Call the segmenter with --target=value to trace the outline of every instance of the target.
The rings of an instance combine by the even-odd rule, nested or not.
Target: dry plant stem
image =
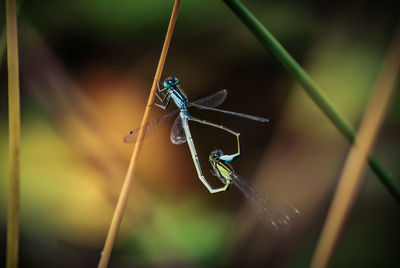
[[[143,142],[145,131],[144,133],[145,126],[149,120],[149,116],[152,105],[153,104],[158,83],[160,80],[165,61],[175,24],[181,0],[175,0],[173,9],[162,51],[152,86],[150,94],[145,111],[142,121],[138,137],[127,172],[113,217],[101,256],[98,266],[100,268],[107,267],[113,246],[121,221],[128,197],[131,183],[133,178],[139,153]]]
[[[6,18],[7,40],[8,83],[9,105],[9,139],[10,161],[10,179],[8,203],[7,232],[7,248],[6,267],[13,268],[18,266],[19,229],[19,190],[20,168],[20,107],[19,84],[18,50],[17,28],[16,9],[16,0],[6,0]]]
[[[323,92],[319,86],[315,82],[308,74],[285,49],[278,41],[263,25],[239,0],[223,0],[242,21],[260,42],[263,45],[271,52],[297,81],[311,98],[327,116],[341,133],[351,142],[354,142],[355,138],[355,131],[334,105]],[[400,187],[396,181],[384,169],[374,156],[369,156],[368,162],[371,168],[394,198],[400,203]]]
[[[1,28],[0,45],[0,68],[3,61],[3,58],[6,47],[6,35],[7,31],[6,30],[6,26],[5,26]],[[21,0],[17,3],[17,12],[16,10],[17,15],[18,15],[20,7],[21,7],[23,1]],[[0,9],[4,7],[1,4]]]
[[[328,215],[313,258],[311,267],[326,267],[329,263],[334,251],[345,222],[346,218],[349,213],[360,187],[365,169],[367,157],[371,150],[383,121],[391,95],[395,87],[397,78],[400,71],[400,27],[399,27],[388,53],[372,94],[363,119],[357,134],[357,139],[351,149],[344,166]]]

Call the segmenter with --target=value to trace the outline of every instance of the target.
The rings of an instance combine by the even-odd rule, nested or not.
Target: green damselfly
[[[288,232],[290,228],[293,217],[301,213],[294,207],[272,199],[267,195],[261,195],[250,183],[247,179],[237,174],[229,163],[233,160],[232,155],[225,155],[222,151],[218,149],[210,153],[209,158],[213,171],[213,175],[219,178],[224,185],[224,189],[228,190],[230,185],[234,185],[241,191],[252,206],[261,220],[269,229],[272,233],[276,235]]]

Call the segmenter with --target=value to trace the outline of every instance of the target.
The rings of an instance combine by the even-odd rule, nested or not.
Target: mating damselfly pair
[[[290,213],[281,208],[269,199],[261,198],[254,188],[241,177],[236,174],[227,162],[231,162],[241,154],[240,133],[221,125],[192,116],[187,109],[193,107],[203,110],[210,110],[248,119],[261,122],[268,122],[269,120],[265,118],[219,109],[215,108],[223,103],[227,96],[227,91],[224,89],[204,98],[191,102],[187,98],[178,85],[179,79],[175,75],[166,79],[163,83],[163,88],[158,87],[156,95],[162,104],[154,104],[165,110],[169,105],[172,98],[177,108],[163,116],[148,123],[145,127],[145,136],[153,133],[169,119],[179,113],[173,124],[170,134],[170,139],[173,144],[183,144],[187,141],[198,176],[201,181],[211,193],[216,193],[226,191],[232,183],[239,188],[254,207],[263,220],[267,222],[270,228],[273,233],[286,232],[290,224]],[[194,121],[206,125],[221,129],[235,136],[237,143],[237,152],[229,155],[223,155],[221,150],[217,150],[218,156],[213,152],[210,156],[209,159],[215,174],[224,185],[218,188],[213,188],[205,178],[201,168],[199,159],[189,127],[188,121]],[[129,143],[136,142],[140,127],[129,132],[124,138],[124,142]],[[229,172],[222,171],[229,166]],[[295,208],[292,212],[298,212]]]

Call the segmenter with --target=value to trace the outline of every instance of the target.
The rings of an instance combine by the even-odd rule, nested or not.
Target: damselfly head
[[[212,151],[209,156],[209,160],[213,162],[218,161],[223,154],[222,150],[219,149],[215,149],[217,150]]]
[[[172,86],[177,84],[179,82],[179,78],[176,76],[170,76],[172,77],[167,77],[169,78],[165,79],[164,84],[163,82],[164,87],[168,88]]]

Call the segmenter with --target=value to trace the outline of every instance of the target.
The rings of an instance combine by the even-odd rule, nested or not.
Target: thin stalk
[[[344,226],[347,216],[350,211],[360,187],[362,180],[362,176],[365,170],[366,160],[373,146],[382,123],[392,94],[395,88],[397,78],[400,73],[400,26],[387,54],[382,68],[372,94],[363,119],[357,134],[357,139],[351,148],[343,169],[325,224],[312,260],[311,267],[317,268],[322,267],[327,267],[331,259]]]
[[[20,195],[19,191],[20,169],[20,107],[18,53],[18,45],[16,9],[16,0],[6,0],[6,19],[7,41],[8,82],[9,108],[9,132],[10,164],[10,179],[8,203],[7,232],[7,248],[6,267],[11,268],[18,267],[19,230],[19,205]]]
[[[148,122],[150,113],[155,96],[156,89],[161,77],[162,72],[176,21],[180,5],[181,0],[175,0],[166,36],[159,61],[152,86],[142,121],[137,140],[123,185],[121,191],[108,233],[98,266],[99,268],[103,268],[107,267],[110,257],[113,245],[118,231],[129,194],[130,186],[133,179],[138,157],[143,142],[145,131],[144,133],[145,126]]]
[[[223,0],[242,21],[255,36],[281,63],[304,89],[311,98],[333,123],[340,132],[352,143],[355,141],[355,131],[353,128],[323,92],[307,73],[264,26],[262,24],[239,0]],[[400,188],[385,170],[374,156],[370,155],[368,161],[371,168],[394,198],[400,203]]]
[[[6,46],[6,26],[3,26],[1,30],[0,43],[0,68],[3,61],[3,57],[5,52]],[[23,1],[21,0],[17,3],[17,15],[18,17],[19,10],[21,6]]]

